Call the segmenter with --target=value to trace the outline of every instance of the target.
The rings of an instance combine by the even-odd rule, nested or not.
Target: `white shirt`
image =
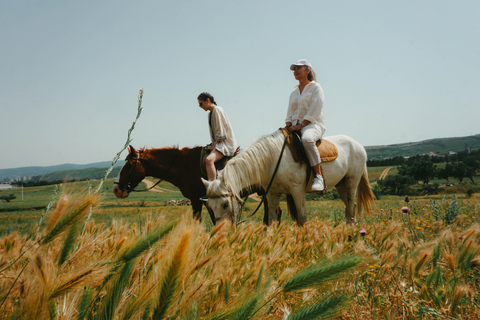
[[[233,156],[237,147],[236,142],[232,128],[224,110],[218,106],[214,106],[213,110],[208,114],[210,133],[211,139],[213,144],[217,141],[215,148],[225,156]]]
[[[324,119],[322,112],[324,97],[323,90],[319,84],[313,81],[306,85],[301,94],[300,93],[298,86],[293,90],[290,96],[287,116],[284,122],[290,122],[294,125],[300,123],[304,120],[308,120],[313,124],[317,124],[325,131]]]

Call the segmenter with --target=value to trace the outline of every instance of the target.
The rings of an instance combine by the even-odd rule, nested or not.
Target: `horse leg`
[[[193,212],[193,218],[196,220],[201,221],[202,203],[202,201],[196,200],[195,201],[191,200]]]
[[[264,218],[264,224],[266,219],[266,225],[270,225],[275,221],[279,222],[279,216],[278,211],[280,199],[280,194],[274,194],[270,193],[267,195],[268,209],[267,219]]]
[[[287,201],[287,205],[288,211],[293,220],[298,223],[298,214],[294,199],[291,194],[287,194],[286,197]],[[281,212],[280,213],[281,215]]]
[[[297,219],[292,215],[292,218],[296,221],[298,225],[302,226],[306,223],[308,219],[306,211],[306,200],[304,187],[303,185],[297,190],[293,190],[292,193],[292,197],[294,204],[292,207],[295,207]]]
[[[268,225],[268,216],[269,208],[268,201],[266,198],[263,204],[264,206],[264,214],[263,223],[266,225]],[[279,222],[281,221],[282,209],[279,207],[278,206],[277,213],[277,219]],[[288,199],[287,197],[287,201],[288,203]],[[293,199],[292,200],[293,202]]]
[[[346,207],[345,210],[345,215],[346,223],[349,224],[354,222],[355,214],[355,200],[356,190],[349,179],[344,178],[335,186],[341,199],[344,203]]]
[[[265,199],[263,204],[264,206],[264,213],[263,224],[268,225],[268,214],[269,210],[268,201],[269,200]]]

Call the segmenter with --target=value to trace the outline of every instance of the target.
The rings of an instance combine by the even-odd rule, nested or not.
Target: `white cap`
[[[293,70],[293,67],[296,66],[307,66],[311,68],[312,68],[312,67],[311,63],[306,60],[307,59],[301,59],[299,60],[295,63],[290,66],[290,70]]]

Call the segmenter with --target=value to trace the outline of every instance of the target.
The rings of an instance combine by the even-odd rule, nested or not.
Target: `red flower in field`
[[[405,206],[401,208],[401,211],[404,213],[408,213],[409,209],[409,208]]]
[[[365,229],[360,230],[359,232],[361,236],[365,236],[367,232]]]
[[[352,241],[353,239],[352,235],[348,235],[348,241]]]
[[[355,222],[355,218],[353,216],[351,219],[352,224],[353,223]]]
[[[404,200],[407,204],[409,202],[409,198],[407,194],[405,197],[405,200]]]

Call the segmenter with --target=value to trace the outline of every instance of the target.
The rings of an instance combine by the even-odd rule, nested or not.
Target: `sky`
[[[344,134],[352,137],[365,146],[396,144],[438,138],[470,136],[480,132],[480,1],[409,0],[395,1],[350,0],[338,1],[231,0],[81,1],[5,1],[0,2],[0,169],[73,163],[80,164],[112,160],[125,144],[127,132],[136,116],[139,90],[144,89],[143,110],[132,135],[134,147],[192,147],[210,143],[206,112],[198,107],[197,95],[205,91],[210,92],[229,117],[238,143],[243,149],[264,135],[283,127],[290,93],[298,83],[289,69],[290,65],[300,59],[310,60],[325,94],[323,113],[327,130],[324,136]]]

